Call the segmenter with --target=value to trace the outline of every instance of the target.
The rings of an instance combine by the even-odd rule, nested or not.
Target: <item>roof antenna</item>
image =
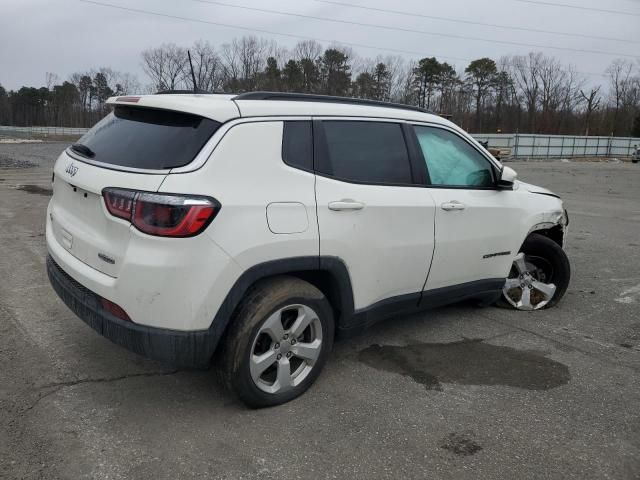
[[[194,94],[198,94],[198,89],[197,85],[194,71],[191,58],[190,52],[191,51],[187,50],[189,63],[190,67],[193,84],[193,90]]]

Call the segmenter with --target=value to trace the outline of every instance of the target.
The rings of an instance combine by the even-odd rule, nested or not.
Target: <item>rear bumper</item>
[[[76,281],[61,268],[49,254],[46,261],[48,277],[53,288],[68,307],[84,322],[103,336],[115,343],[141,355],[178,366],[203,368],[209,365],[220,335],[214,329],[189,331],[172,330],[141,325],[119,319],[103,309],[98,295]]]

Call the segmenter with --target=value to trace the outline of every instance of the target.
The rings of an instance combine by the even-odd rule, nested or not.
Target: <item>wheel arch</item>
[[[561,247],[565,246],[564,245],[565,237],[565,230],[563,226],[559,224],[541,224],[535,226],[528,234],[524,241],[533,234],[537,234],[545,236],[552,240]]]
[[[353,316],[354,310],[353,292],[350,277],[345,263],[338,257],[303,256],[274,260],[258,264],[246,270],[236,281],[218,310],[209,329],[216,340],[215,350],[242,300],[250,289],[259,281],[274,277],[285,275],[297,277],[310,283],[323,292],[333,309],[336,322],[336,328],[344,323]]]

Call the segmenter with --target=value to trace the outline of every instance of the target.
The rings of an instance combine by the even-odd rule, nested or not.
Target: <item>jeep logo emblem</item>
[[[72,163],[71,163],[66,167],[65,172],[68,174],[72,177],[77,173],[78,169],[78,167]]]

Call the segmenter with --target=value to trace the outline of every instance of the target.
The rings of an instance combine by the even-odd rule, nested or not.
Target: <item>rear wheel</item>
[[[531,234],[525,241],[520,252],[514,259],[511,270],[503,288],[502,298],[497,302],[498,306],[523,310],[535,310],[552,307],[565,295],[570,279],[570,264],[564,251],[556,242],[545,236],[538,234]]]
[[[333,313],[330,304],[321,292],[311,284],[294,277],[278,277],[260,283],[249,293],[232,322],[220,355],[221,372],[225,382],[246,405],[256,408],[282,404],[297,397],[310,387],[322,370],[332,346],[334,331]]]

